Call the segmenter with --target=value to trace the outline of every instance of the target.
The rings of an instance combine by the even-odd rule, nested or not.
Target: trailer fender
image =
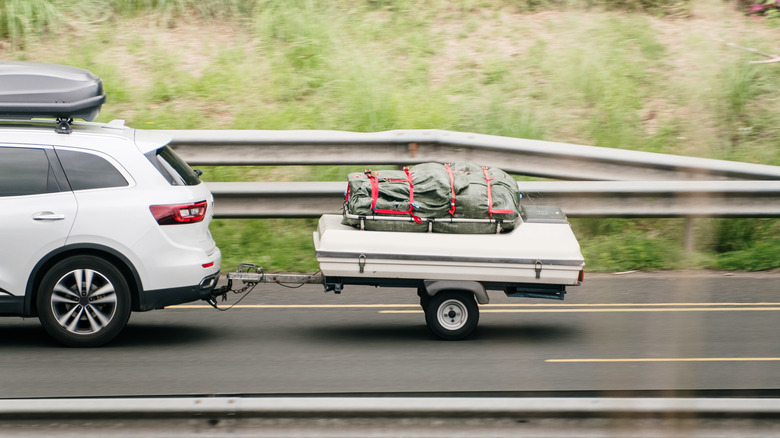
[[[444,290],[460,290],[470,292],[474,294],[478,303],[481,304],[489,304],[489,297],[484,286],[480,282],[470,281],[437,280],[425,280],[424,282],[425,290],[429,296],[433,296]]]

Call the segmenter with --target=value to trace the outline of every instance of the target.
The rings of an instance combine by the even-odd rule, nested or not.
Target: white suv
[[[71,346],[98,346],[114,338],[126,325],[131,311],[142,311],[207,298],[215,287],[220,270],[221,254],[208,230],[213,214],[213,197],[194,171],[167,145],[171,139],[156,132],[130,129],[123,122],[71,124],[66,116],[58,123],[32,120],[0,122],[0,316],[37,316],[48,333],[64,344]],[[13,108],[4,114],[0,88],[0,115],[14,115]],[[55,76],[63,73],[54,67]]]

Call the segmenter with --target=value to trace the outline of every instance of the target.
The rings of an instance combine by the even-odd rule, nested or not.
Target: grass
[[[684,249],[685,219],[643,219],[639,220],[617,219],[571,219],[572,227],[583,245],[583,252],[590,271],[701,269],[761,271],[777,268],[780,247],[780,220],[747,218],[743,219],[694,219],[694,233],[695,251],[689,253]]]
[[[79,0],[0,0],[0,55],[7,59],[62,63],[84,67],[100,75],[110,96],[99,120],[124,119],[133,127],[153,129],[324,129],[359,131],[433,128],[780,165],[780,133],[775,114],[780,105],[780,70],[774,65],[750,65],[753,56],[711,40],[711,35],[771,53],[776,29],[746,18],[722,0],[663,1],[469,0],[380,0],[319,2],[312,0]],[[780,267],[780,227],[775,219],[695,220],[696,250],[692,255],[683,250],[684,220],[571,220],[591,270],[710,268],[715,269],[771,269]],[[316,271],[310,235],[316,224],[310,220],[216,220],[212,228],[229,270],[242,261],[259,262],[269,270]],[[356,166],[308,167],[205,167],[207,181],[343,180]]]
[[[212,222],[210,229],[222,252],[224,270],[233,270],[241,263],[252,263],[260,265],[268,272],[316,272],[319,268],[313,256],[314,252],[311,234],[317,228],[316,219],[274,219],[262,220],[240,219],[217,219]]]
[[[4,36],[15,42],[36,38],[43,32],[47,30],[56,30],[62,21],[53,2],[49,0],[3,0],[0,4],[0,36]]]

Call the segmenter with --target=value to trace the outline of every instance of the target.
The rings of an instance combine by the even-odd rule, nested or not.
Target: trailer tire
[[[420,288],[419,290],[418,288],[418,295],[420,300],[420,304],[424,312],[426,310],[430,301],[431,297],[424,288]]]
[[[479,316],[479,311],[477,303],[473,294],[468,292],[448,290],[438,293],[429,299],[425,308],[425,316],[427,324],[432,333],[444,340],[460,340],[471,334],[478,324]]]

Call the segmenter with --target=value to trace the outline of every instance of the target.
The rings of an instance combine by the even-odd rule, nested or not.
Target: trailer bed
[[[451,280],[502,283],[530,283],[572,285],[577,284],[584,262],[579,245],[566,220],[522,221],[511,232],[498,234],[460,234],[365,231],[341,224],[341,215],[325,215],[320,218],[317,231],[313,235],[317,259],[324,277],[398,279]]]

